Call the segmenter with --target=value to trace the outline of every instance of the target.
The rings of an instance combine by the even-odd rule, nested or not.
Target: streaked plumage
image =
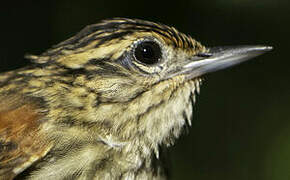
[[[196,76],[183,67],[212,56],[206,48],[192,38],[181,33],[171,27],[146,21],[120,18],[110,19],[97,24],[88,26],[73,37],[53,47],[39,56],[32,55],[26,56],[33,62],[30,66],[4,73],[0,77],[0,179],[11,179],[15,177],[19,179],[108,179],[165,179],[166,172],[163,167],[162,149],[173,144],[175,139],[180,135],[183,127],[191,124],[192,114],[192,107],[201,82],[199,75],[207,73],[201,67]],[[139,44],[144,42],[148,42],[159,46],[161,50],[161,56],[156,63],[149,65],[136,59],[135,50]]]

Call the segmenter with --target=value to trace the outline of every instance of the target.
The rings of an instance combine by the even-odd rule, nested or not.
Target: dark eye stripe
[[[126,35],[132,34],[134,32],[132,31],[122,31],[124,32],[120,32],[112,34],[107,36],[102,37],[98,38],[101,40],[94,46],[97,47],[98,47],[103,44],[106,43],[106,42],[111,40],[120,38],[125,36]]]

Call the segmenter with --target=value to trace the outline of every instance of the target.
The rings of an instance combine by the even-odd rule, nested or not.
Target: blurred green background
[[[0,28],[1,41],[0,54],[0,72],[23,66],[28,63],[23,57],[25,53],[39,54],[50,46],[68,38],[73,35],[86,25],[95,23],[104,18],[119,17],[139,18],[163,23],[174,26],[182,32],[189,34],[207,46],[250,44],[265,44],[275,46],[274,51],[243,64],[226,70],[207,75],[195,108],[194,121],[193,126],[187,134],[181,137],[170,151],[172,166],[171,175],[172,179],[223,180],[290,180],[290,85],[289,80],[290,52],[289,48],[290,38],[290,0],[226,0],[204,1],[200,0],[168,1],[133,0],[129,1],[124,0],[116,1],[87,0],[71,1],[67,0],[49,1],[33,1],[27,0],[8,3],[1,3],[0,12]]]

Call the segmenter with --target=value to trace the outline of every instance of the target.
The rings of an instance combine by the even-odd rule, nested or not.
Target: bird
[[[32,62],[27,66],[0,74],[0,180],[20,179],[29,180],[63,180],[74,179],[78,180],[121,179],[166,179],[168,173],[166,161],[166,149],[173,145],[185,128],[191,126],[194,105],[202,83],[204,75],[239,64],[271,50],[272,46],[260,45],[244,45],[236,46],[206,47],[190,36],[179,32],[176,28],[162,24],[138,19],[120,18],[110,18],[86,27],[72,37],[52,47],[39,55],[28,55],[24,57]]]

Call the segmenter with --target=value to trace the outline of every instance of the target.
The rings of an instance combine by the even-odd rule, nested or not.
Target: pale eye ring
[[[135,59],[140,62],[147,65],[153,65],[157,63],[161,60],[162,55],[162,51],[160,45],[157,43],[153,41],[145,41],[138,43],[136,47],[135,46],[134,55]]]

